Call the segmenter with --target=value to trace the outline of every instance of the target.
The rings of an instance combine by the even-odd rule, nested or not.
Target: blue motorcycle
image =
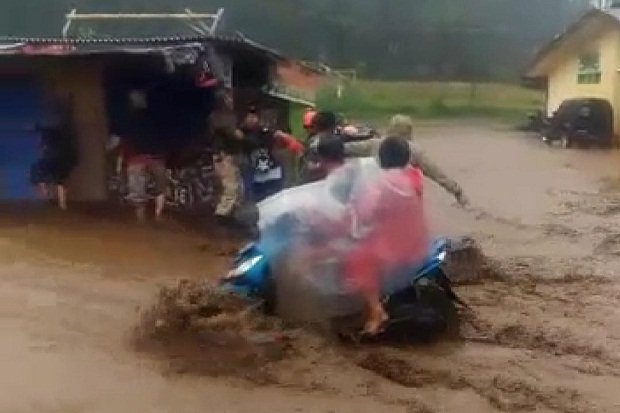
[[[430,247],[428,257],[422,265],[402,269],[388,278],[390,283],[384,286],[384,306],[389,316],[389,320],[376,338],[403,341],[432,339],[440,335],[456,331],[458,327],[458,307],[468,307],[454,292],[449,279],[444,272],[442,267],[450,250],[451,241],[443,237],[434,241]],[[267,312],[275,312],[278,307],[277,278],[277,269],[273,269],[268,256],[274,257],[272,253],[261,251],[260,244],[252,243],[241,249],[234,260],[233,267],[222,280],[221,287],[224,291],[232,292],[253,301],[262,301]],[[342,337],[356,337],[363,327],[364,313],[363,305],[353,297],[347,295],[324,293],[324,305],[336,309],[330,317],[330,329]],[[270,246],[269,250],[280,250],[287,247],[284,245]]]
[[[356,241],[341,230],[332,231],[343,215],[355,192],[380,175],[380,169],[372,159],[362,159],[340,169],[321,181],[286,190],[258,204],[258,225],[259,241],[242,249],[235,258],[233,267],[223,279],[221,288],[251,300],[262,302],[266,310],[275,313],[287,321],[318,324],[342,336],[357,337],[364,326],[366,308],[362,299],[351,292],[344,283],[342,259]],[[466,307],[465,303],[456,296],[443,269],[445,261],[457,244],[448,239],[442,238],[434,241],[429,247],[427,259],[422,263],[404,267],[384,277],[383,303],[389,319],[379,337],[409,340],[413,338],[430,339],[440,334],[453,331],[458,327],[458,306]]]

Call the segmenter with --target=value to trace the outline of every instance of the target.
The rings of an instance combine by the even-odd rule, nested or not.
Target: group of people
[[[287,150],[297,158],[301,167],[301,183],[313,182],[324,178],[340,161],[333,145],[322,146],[322,150],[332,151],[327,157],[321,158],[319,151],[320,143],[339,141],[343,147],[343,158],[378,157],[383,137],[371,137],[367,139],[350,139],[351,128],[339,126],[337,117],[333,112],[309,110],[304,114],[303,124],[308,134],[304,145],[291,135],[279,130],[273,130],[262,125],[259,115],[255,108],[251,108],[239,126],[237,123],[230,95],[224,91],[218,98],[219,105],[210,117],[210,134],[213,138],[217,154],[216,161],[216,172],[222,184],[222,191],[214,214],[223,222],[234,223],[234,210],[246,201],[259,202],[283,190],[285,180],[283,168],[274,151],[279,148]],[[455,197],[459,204],[464,205],[469,203],[459,184],[450,178],[421,151],[413,141],[413,123],[410,117],[396,114],[391,120],[387,136],[398,138],[407,143],[410,154],[410,164],[415,166],[427,177],[440,185]]]
[[[311,134],[304,164],[304,176],[308,182],[340,175],[344,181],[350,180],[347,169],[354,164],[347,159],[354,157],[370,159],[374,158],[382,171],[377,179],[362,180],[352,195],[347,198],[345,212],[336,218],[328,218],[315,208],[308,213],[315,217],[310,221],[315,232],[328,234],[322,244],[328,245],[331,240],[348,239],[350,247],[343,252],[334,252],[343,264],[345,283],[366,301],[368,315],[364,331],[370,335],[378,333],[387,319],[380,297],[390,283],[389,276],[404,267],[420,264],[426,256],[429,243],[423,200],[423,179],[425,175],[437,182],[453,194],[459,203],[464,205],[468,202],[460,186],[450,179],[425,157],[412,142],[412,121],[408,116],[398,115],[391,120],[387,136],[372,138],[361,141],[349,141],[346,135],[335,130],[335,116],[328,112],[317,112],[313,117]]]
[[[299,161],[302,184],[322,179],[347,158],[378,157],[385,138],[373,137],[366,139],[349,139],[351,131],[338,126],[337,116],[333,112],[309,110],[304,114],[303,123],[308,135],[303,143],[288,133],[267,127],[262,123],[258,108],[250,107],[242,121],[238,123],[230,90],[222,89],[216,94],[216,106],[208,118],[207,142],[215,151],[214,166],[222,188],[215,210],[216,217],[224,224],[236,224],[235,213],[245,203],[257,203],[281,191],[285,185],[285,171],[277,154],[278,150],[287,151]],[[128,95],[129,107],[126,122],[132,128],[123,131],[123,138],[114,139],[107,149],[118,154],[116,168],[126,168],[129,199],[136,207],[139,219],[144,218],[146,204],[150,197],[147,193],[147,182],[150,176],[155,184],[155,217],[160,219],[164,211],[167,186],[166,149],[148,139],[137,139],[148,131],[147,102],[144,93],[133,92]],[[51,187],[56,187],[59,207],[66,210],[67,204],[66,182],[77,161],[77,153],[71,129],[70,102],[57,100],[47,104],[41,124],[43,155],[39,161],[32,166],[31,181],[39,186],[43,194],[48,195]],[[410,155],[409,163],[454,195],[459,203],[466,204],[467,200],[460,186],[446,175],[421,152],[412,140],[413,124],[408,116],[396,115],[391,120],[387,135],[407,143]]]
[[[256,107],[250,107],[240,125],[237,124],[231,94],[226,91],[221,91],[218,97],[218,106],[209,118],[209,134],[216,150],[215,169],[222,185],[221,196],[216,206],[215,215],[222,222],[228,224],[234,223],[234,214],[236,209],[246,202],[259,202],[281,191],[284,187],[285,182],[284,169],[275,152],[279,149],[286,150],[298,158],[305,152],[303,144],[286,132],[265,127],[261,122],[260,115]]]
[[[281,131],[264,127],[261,123],[257,107],[251,107],[239,125],[233,108],[232,97],[229,90],[222,90],[217,93],[216,106],[209,116],[205,138],[199,143],[203,146],[209,146],[215,149],[214,164],[216,173],[222,188],[215,210],[216,217],[224,224],[234,224],[234,214],[236,209],[247,201],[257,202],[283,189],[283,168],[273,153],[276,148],[284,148],[294,153],[301,154],[304,146],[290,135]],[[146,118],[140,115],[146,109],[146,103],[140,94],[130,95],[132,111],[129,125],[134,125],[136,130],[126,131],[125,139],[120,138],[108,149],[116,149],[121,162],[116,165],[117,169],[125,165],[127,172],[128,200],[135,205],[139,220],[144,220],[146,203],[150,196],[155,196],[155,218],[160,219],[164,211],[168,180],[166,168],[166,148],[156,142],[145,139],[129,139],[133,136],[142,136],[148,126]],[[147,194],[147,180],[152,177],[154,184],[154,194]]]

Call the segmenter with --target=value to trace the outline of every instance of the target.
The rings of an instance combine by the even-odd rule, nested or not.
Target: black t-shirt
[[[123,137],[131,148],[134,154],[147,155],[162,156],[167,153],[167,146],[164,137],[156,133],[152,118],[147,110],[131,110],[126,114]]]
[[[244,129],[244,147],[254,174],[254,182],[261,183],[278,179],[282,179],[282,169],[280,164],[274,156],[273,152],[276,142],[275,132],[268,128],[259,128],[254,130]]]

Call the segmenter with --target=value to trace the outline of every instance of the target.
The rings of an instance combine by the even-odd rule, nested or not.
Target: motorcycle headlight
[[[439,257],[437,257],[440,262],[444,262],[446,258],[447,254],[447,252],[446,251],[442,251],[438,256]]]
[[[224,279],[233,279],[242,276],[252,269],[255,265],[261,261],[262,256],[257,256],[242,262],[236,267],[230,271]]]

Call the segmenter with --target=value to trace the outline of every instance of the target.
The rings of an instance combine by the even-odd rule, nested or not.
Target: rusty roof
[[[213,35],[179,36],[116,37],[85,38],[71,37],[67,38],[45,37],[0,37],[0,55],[15,55],[24,54],[53,55],[57,56],[79,54],[132,53],[159,49],[185,47],[202,44],[218,45],[263,54],[276,59],[284,58],[278,51],[251,40],[241,34],[235,36]]]

